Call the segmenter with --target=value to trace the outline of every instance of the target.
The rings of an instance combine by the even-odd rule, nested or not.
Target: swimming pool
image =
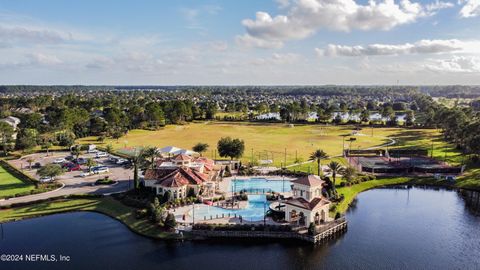
[[[291,184],[289,180],[276,179],[254,178],[248,179],[235,179],[231,181],[231,186],[230,190],[234,192],[246,191],[249,193],[255,193],[278,192],[291,192]]]
[[[224,209],[219,207],[206,205],[203,204],[199,205],[195,205],[195,220],[197,221],[213,219],[222,217],[222,213],[226,217],[230,216],[231,217],[238,216],[236,217],[242,216],[243,219],[249,221],[259,221],[263,220],[265,212],[269,209],[269,203],[266,199],[266,195],[248,195],[248,202],[247,206],[243,209]],[[193,213],[193,209],[189,211],[191,217]]]
[[[235,179],[231,181],[230,191],[238,192],[242,191],[246,191],[252,195],[248,195],[248,203],[246,207],[242,209],[224,209],[216,206],[200,205],[195,205],[195,220],[197,221],[221,218],[222,216],[227,217],[242,216],[243,220],[254,221],[259,221],[263,220],[265,212],[269,209],[269,202],[267,202],[265,192],[291,192],[291,184],[289,180],[258,178],[250,178],[248,179]],[[189,215],[193,216],[193,209],[189,211]],[[257,193],[260,195],[252,194],[252,193]]]

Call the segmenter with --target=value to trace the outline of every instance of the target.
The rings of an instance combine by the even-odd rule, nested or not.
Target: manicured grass
[[[341,154],[343,147],[341,134],[351,134],[354,126],[296,125],[292,126],[284,124],[262,124],[238,122],[234,123],[226,122],[201,122],[181,126],[175,125],[170,125],[158,131],[134,130],[118,140],[107,139],[103,145],[111,144],[116,149],[139,146],[153,146],[162,147],[170,145],[190,149],[198,142],[208,143],[211,147],[203,154],[208,157],[215,157],[214,151],[220,138],[228,136],[243,139],[245,143],[245,151],[242,160],[249,161],[252,157],[252,148],[255,160],[273,160],[275,165],[279,166],[284,160],[285,149],[287,149],[287,164],[292,164],[296,158],[307,160],[310,153],[319,148],[325,151],[332,156]],[[355,136],[357,140],[351,144],[353,149],[377,146],[385,143],[389,140],[376,136],[381,136],[395,134],[399,129],[378,128],[374,130],[374,137],[368,136],[371,132],[368,128],[363,131],[367,136]],[[89,137],[78,140],[81,143],[97,143],[96,137]],[[349,147],[347,141],[344,146]]]
[[[4,222],[24,219],[58,213],[76,211],[92,211],[105,214],[122,222],[133,231],[142,235],[155,238],[175,238],[175,235],[161,230],[161,229],[145,219],[136,219],[135,214],[135,209],[126,206],[111,197],[107,197],[103,198],[91,198],[69,199],[45,202],[32,205],[15,208],[0,210],[0,222]]]
[[[349,205],[354,199],[358,193],[371,189],[382,186],[399,184],[406,183],[412,180],[412,178],[406,177],[397,177],[393,178],[386,178],[368,181],[364,182],[348,187],[337,187],[337,191],[339,195],[342,194],[344,195],[344,200],[337,205],[336,211],[342,213],[343,213],[348,209]]]
[[[21,193],[28,192],[34,189],[35,189],[35,185],[31,184],[32,183],[27,183],[17,178],[8,172],[1,166],[0,167],[0,198],[4,198],[8,196],[12,196],[16,194]]]

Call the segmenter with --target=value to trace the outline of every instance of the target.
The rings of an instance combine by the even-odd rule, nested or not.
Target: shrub
[[[137,219],[141,219],[147,217],[148,215],[148,210],[146,209],[139,209],[135,211],[135,216]]]
[[[311,235],[315,235],[316,231],[315,225],[314,223],[310,223],[309,227],[308,228],[308,233]]]
[[[170,229],[174,229],[176,226],[176,221],[174,215],[172,213],[168,213],[165,220],[164,224],[165,228]]]
[[[335,220],[339,219],[341,216],[340,212],[336,212],[335,216]]]

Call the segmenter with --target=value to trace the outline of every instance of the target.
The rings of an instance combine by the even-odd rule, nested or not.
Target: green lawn
[[[306,125],[267,124],[238,122],[234,123],[228,122],[214,122],[191,123],[186,125],[170,125],[157,131],[133,130],[119,140],[107,139],[102,145],[111,144],[114,149],[120,149],[125,147],[152,146],[162,147],[171,145],[190,149],[198,142],[208,143],[210,147],[204,155],[208,157],[215,157],[215,151],[218,140],[222,137],[228,136],[243,139],[245,143],[245,150],[242,160],[249,161],[252,157],[252,148],[254,160],[272,159],[275,165],[279,166],[284,161],[286,148],[287,154],[287,164],[292,164],[296,159],[307,160],[311,152],[319,148],[325,151],[332,156],[341,154],[343,147],[343,134],[351,134],[354,127],[346,125],[340,126]],[[363,148],[381,145],[389,141],[381,136],[392,136],[405,129],[399,128],[375,128],[372,137],[370,127],[362,131],[367,136],[355,136],[357,140],[351,144],[353,149]],[[96,137],[88,137],[78,140],[79,143],[93,143],[98,144]],[[350,145],[345,143],[346,148]]]
[[[44,202],[32,205],[22,207],[0,210],[0,222],[5,222],[41,216],[58,213],[76,211],[92,211],[105,214],[122,222],[126,225],[133,231],[146,236],[156,238],[175,238],[175,235],[164,231],[159,228],[146,219],[135,219],[135,209],[126,206],[111,197],[106,197],[104,198],[90,198],[70,199],[47,202]]]
[[[34,185],[30,183],[26,183],[23,181],[17,178],[8,172],[2,167],[0,165],[0,198],[4,198],[8,196],[12,196],[18,193],[21,193],[30,191],[34,189],[35,189],[35,185]]]

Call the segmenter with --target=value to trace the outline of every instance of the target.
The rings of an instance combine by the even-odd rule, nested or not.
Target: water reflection
[[[120,223],[102,215],[93,213],[69,213],[4,224],[5,239],[0,242],[1,253],[19,253],[64,254],[73,256],[70,264],[15,263],[2,263],[2,269],[177,269],[363,269],[474,269],[480,265],[480,217],[471,214],[471,208],[478,212],[477,194],[459,194],[455,191],[403,187],[396,189],[380,189],[368,191],[359,195],[348,212],[349,228],[347,233],[330,242],[317,246],[302,242],[269,240],[253,241],[242,239],[172,242],[157,241],[144,238],[133,233]]]

